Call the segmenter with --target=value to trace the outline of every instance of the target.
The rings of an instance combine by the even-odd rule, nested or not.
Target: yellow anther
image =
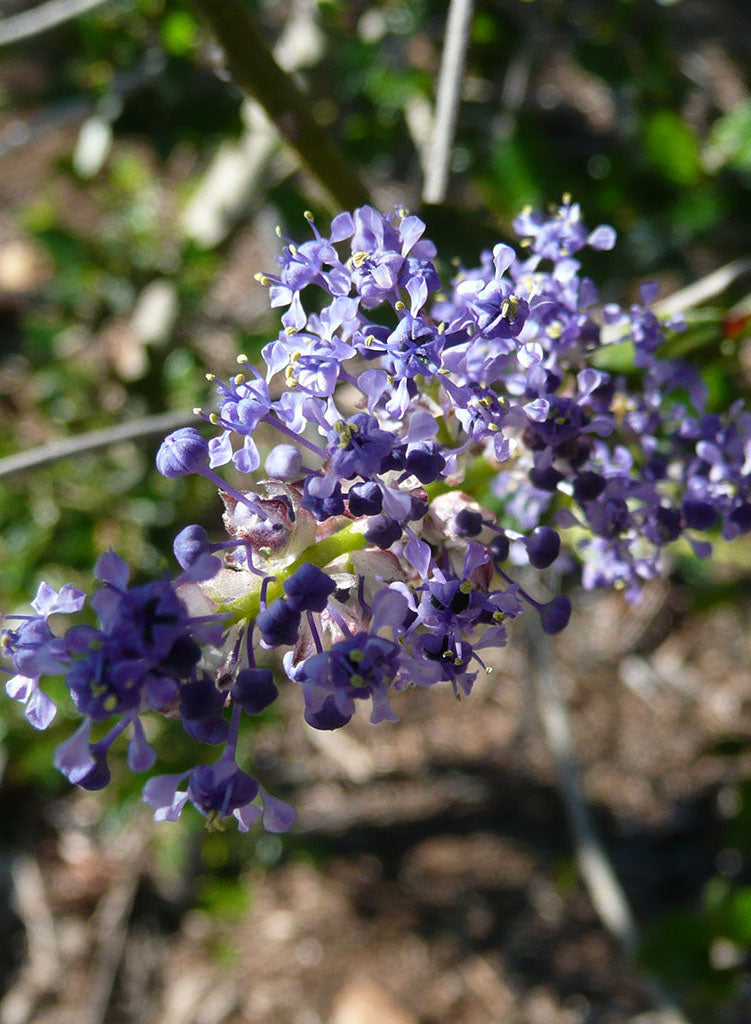
[[[440,322],[437,329],[438,330],[438,334],[441,335],[445,332],[446,327],[446,323],[444,322]]]
[[[237,364],[247,364],[249,360],[247,355],[241,352],[236,358]]]
[[[462,665],[462,659],[457,656],[457,657],[454,658],[453,664],[458,667]]]
[[[350,683],[355,686],[358,687],[365,685],[365,679],[359,674],[355,673],[350,676]]]
[[[202,408],[200,407],[194,407],[192,411],[195,416],[202,416],[203,412]]]
[[[294,256],[297,254],[298,250],[297,246],[292,243],[291,242],[288,246],[288,250],[291,255]]]
[[[562,201],[563,205],[570,205],[572,201],[572,196],[570,192],[565,192],[562,197]]]
[[[277,237],[281,238],[282,236],[282,230],[280,225],[276,225],[275,230]]]
[[[460,585],[459,589],[462,594],[466,595],[472,592],[474,588],[472,584],[469,580],[464,580]]]
[[[221,815],[217,811],[211,810],[207,816],[206,821],[206,830],[212,832],[225,830],[225,824]]]
[[[451,371],[444,367],[440,367],[437,372],[442,375],[450,375]]]
[[[295,350],[290,354],[289,358],[291,363],[297,362],[301,357],[303,353],[299,350]]]
[[[404,301],[398,300],[395,304],[394,308],[398,311],[400,311],[406,308]]]
[[[288,326],[284,328],[284,333],[288,335],[289,336],[293,335],[296,333],[296,329],[292,326]]]
[[[349,653],[349,659],[353,664],[358,664],[364,659],[365,655],[364,651],[357,649],[355,649]]]
[[[488,430],[491,432],[497,432],[501,429],[498,425],[491,423],[492,424],[488,424]]]
[[[313,223],[314,221],[314,216],[312,212],[308,210],[306,210],[303,215],[308,222]]]
[[[234,383],[236,387],[238,387],[246,382],[246,378],[244,374],[238,373],[234,378]]]
[[[259,272],[254,275],[255,280],[263,286],[265,287],[269,285],[269,278],[263,273]]]
[[[209,422],[215,426],[219,424],[219,416],[215,413],[211,413],[209,416]]]
[[[103,706],[106,711],[110,712],[115,710],[117,706],[118,701],[116,696],[113,694],[104,699]]]
[[[205,375],[205,379],[209,382],[212,382],[216,380],[216,376],[212,373],[207,372]]]
[[[493,672],[493,668],[491,667],[486,667],[485,670],[487,675],[491,675]]]

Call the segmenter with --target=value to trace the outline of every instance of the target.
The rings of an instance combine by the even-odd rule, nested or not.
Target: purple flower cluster
[[[57,593],[42,584],[30,615],[2,633],[3,650],[17,671],[6,685],[36,727],[44,728],[54,712],[38,681],[47,674],[62,674],[85,723],[58,751],[57,765],[77,784],[96,789],[107,782],[106,750],[122,731],[130,728],[129,763],[136,771],[150,768],[154,758],[139,717],[147,710],[180,718],[189,736],[224,749],[217,763],[149,779],[143,794],[160,820],[174,820],[189,801],[213,824],[233,815],[243,830],[260,816],[269,830],[288,828],[293,814],[236,763],[242,715],[256,715],[275,700],[280,673],[299,686],[305,722],[317,729],[345,726],[365,700],[373,723],[396,718],[390,695],[399,690],[448,683],[457,695],[468,694],[488,652],[507,643],[506,622],[531,609],[549,635],[566,628],[571,608],[564,594],[537,600],[515,578],[554,565],[563,547],[582,561],[585,586],[615,586],[636,600],[643,581],[662,572],[665,548],[683,536],[703,558],[710,550],[703,535],[718,526],[727,539],[751,530],[751,414],[734,405],[725,416],[706,413],[703,383],[690,366],[659,357],[669,329],[650,309],[651,289],[630,309],[598,305],[598,293],[574,256],[585,246],[606,251],[616,242],[611,227],[585,228],[578,205],[567,199],[549,214],[526,209],[515,222],[524,253],[502,243],[442,286],[422,221],[400,209],[385,215],[367,206],[335,218],[325,238],[308,215],[313,237],[299,245],[287,239],[275,274],[257,275],[282,313],[280,334],[262,349],[262,368],[239,356],[240,372],[217,385],[217,410],[200,416],[219,431],[208,441],[192,427],[166,437],[157,456],[157,468],[169,478],[198,472],[219,488],[226,536],[213,542],[201,525],[186,526],[175,538],[174,553],[183,575],[132,588],[125,565],[110,553],[96,567],[101,588],[90,601],[100,625],[75,625],[57,637],[48,626],[49,615],[80,613],[85,596],[70,586]],[[632,343],[640,388],[593,365],[606,337]],[[215,470],[230,463],[245,482],[233,487]],[[108,733],[93,743],[90,730],[114,719]]]

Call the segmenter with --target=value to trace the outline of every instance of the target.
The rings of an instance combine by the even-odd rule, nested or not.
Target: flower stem
[[[359,522],[350,524],[334,534],[309,546],[297,559],[284,569],[276,571],[275,581],[268,584],[265,594],[268,603],[283,596],[283,584],[303,563],[310,563],[321,569],[340,556],[365,547],[368,542],[362,531],[363,523]],[[260,589],[221,606],[218,612],[228,614],[232,623],[247,619],[253,619],[258,615],[260,608]]]

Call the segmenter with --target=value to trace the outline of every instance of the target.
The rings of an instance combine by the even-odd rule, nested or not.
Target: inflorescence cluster
[[[242,715],[255,716],[275,701],[280,673],[300,687],[306,723],[317,729],[337,729],[352,719],[358,701],[369,701],[371,722],[395,719],[390,692],[448,682],[457,695],[469,694],[486,652],[507,643],[507,621],[531,609],[548,635],[566,628],[571,608],[564,594],[540,602],[515,579],[526,565],[543,571],[560,558],[562,527],[568,540],[562,559],[581,559],[585,587],[615,586],[636,600],[643,582],[661,573],[665,546],[683,536],[701,558],[710,552],[704,533],[718,528],[728,540],[751,529],[751,415],[736,404],[723,416],[706,413],[703,381],[691,365],[659,357],[667,329],[649,309],[654,289],[642,288],[642,305],[599,307],[596,288],[575,257],[581,248],[611,249],[616,233],[605,225],[588,232],[569,198],[549,215],[526,209],[515,221],[524,255],[500,243],[473,269],[459,269],[447,289],[440,282],[423,222],[400,209],[386,216],[367,206],[335,217],[325,237],[308,216],[313,237],[299,245],[287,239],[276,274],[258,275],[274,307],[283,308],[280,335],[263,348],[261,370],[239,355],[242,373],[217,383],[218,411],[198,414],[218,431],[208,440],[192,426],[171,433],[159,448],[156,467],[168,478],[200,473],[219,488],[226,538],[213,541],[201,525],[189,525],[174,538],[174,554],[182,573],[143,585],[130,585],[128,567],[112,552],[101,557],[94,572],[100,586],[89,602],[99,625],[80,624],[86,596],[74,586],[40,586],[30,615],[8,616],[0,638],[13,670],[5,687],[37,729],[48,726],[56,711],[39,680],[61,674],[84,723],[57,751],[56,764],[72,782],[91,790],[108,783],[107,751],[121,733],[128,733],[128,765],[147,772],[156,760],[140,718],[149,711],[179,718],[190,737],[222,748],[217,762],[150,778],[143,792],[158,820],[175,820],[189,800],[214,825],[233,815],[243,831],[259,816],[271,832],[289,828],[295,814],[236,763]],[[604,335],[633,344],[639,386],[596,367]],[[77,615],[67,632],[54,632],[48,619]],[[215,470],[231,463],[241,484],[233,486]]]

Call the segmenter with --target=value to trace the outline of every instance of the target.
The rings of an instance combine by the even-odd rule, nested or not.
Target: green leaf
[[[161,36],[164,47],[167,52],[178,57],[190,55],[195,47],[198,31],[198,27],[194,18],[186,11],[173,11],[165,19],[161,28]]]
[[[751,944],[751,886],[744,886],[737,890],[730,899],[728,907],[726,924],[729,937],[740,945],[745,946]]]
[[[646,122],[644,142],[647,154],[651,162],[664,177],[678,184],[687,185],[696,183],[701,176],[702,170],[698,142],[693,132],[678,114],[670,110],[661,110],[651,115]]]
[[[725,165],[741,171],[751,171],[751,100],[744,99],[716,121],[712,128],[704,153],[705,162],[713,170],[718,170]]]

